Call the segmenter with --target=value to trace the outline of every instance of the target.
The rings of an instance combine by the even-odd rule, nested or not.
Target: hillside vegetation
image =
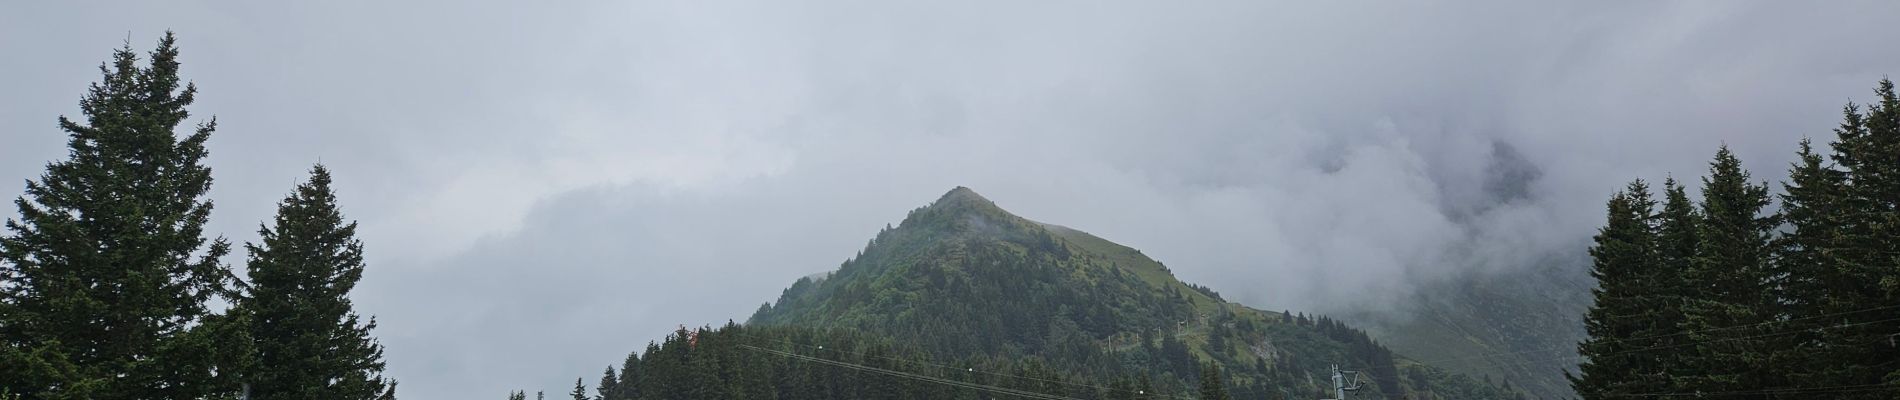
[[[1363,371],[1369,382],[1358,394],[1364,398],[1507,398],[1519,393],[1404,360],[1360,331],[1328,317],[1256,310],[1225,301],[1213,290],[1178,281],[1165,266],[1129,248],[1080,231],[1014,216],[967,188],[956,188],[929,206],[913,210],[899,226],[880,231],[864,250],[827,276],[797,280],[776,303],[762,306],[747,325],[840,329],[894,338],[922,353],[941,360],[977,356],[1029,361],[1092,381],[1145,378],[1166,394],[1185,392],[1203,379],[1203,362],[1212,362],[1225,372],[1221,379],[1233,392],[1278,397],[1286,393],[1331,395],[1330,365]]]

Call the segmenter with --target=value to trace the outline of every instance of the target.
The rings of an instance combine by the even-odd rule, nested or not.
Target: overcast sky
[[[1698,177],[1718,144],[1729,143],[1761,179],[1780,179],[1800,137],[1827,135],[1845,101],[1865,101],[1875,80],[1900,71],[1891,43],[1900,2],[1337,2],[941,2],[609,2],[534,8],[463,1],[410,2],[164,3],[19,2],[0,13],[0,198],[12,199],[48,162],[65,156],[56,116],[78,116],[76,103],[112,49],[127,41],[146,52],[166,28],[179,33],[185,75],[202,89],[194,113],[221,122],[210,144],[217,206],[211,230],[244,242],[314,162],[332,167],[347,216],[360,221],[371,267],[355,294],[359,311],[377,316],[392,375],[409,399],[498,398],[509,389],[564,391],[577,375],[593,384],[602,368],[677,326],[739,321],[798,277],[834,268],[881,228],[959,184],[1023,216],[1084,230],[1141,249],[1183,276],[1259,308],[1320,310],[1383,306],[1418,283],[1453,272],[1505,268],[1581,254],[1607,196],[1630,178]]]

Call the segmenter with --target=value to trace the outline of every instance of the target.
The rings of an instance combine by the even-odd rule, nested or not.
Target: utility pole
[[[1360,373],[1356,371],[1342,371],[1336,364],[1331,366],[1331,376],[1335,391],[1335,398],[1321,400],[1346,400],[1346,392],[1351,391],[1356,391],[1362,388],[1363,384],[1360,380]],[[1344,374],[1350,373],[1354,375],[1349,386]]]

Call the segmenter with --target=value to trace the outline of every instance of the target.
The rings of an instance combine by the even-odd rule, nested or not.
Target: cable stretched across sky
[[[1811,316],[1781,321],[1775,321],[1680,332],[1664,335],[1604,340],[1605,343],[1616,343],[1640,340],[1648,340],[1688,335],[1698,333],[1707,333],[1808,320],[1892,309],[1900,309],[1900,305],[1892,305],[1851,311]],[[1435,364],[1458,361],[1484,359],[1501,356],[1559,351],[1575,351],[1575,344],[1566,346],[1540,348],[1509,352],[1490,353],[1461,357],[1421,360],[1416,361],[1428,364]],[[1735,338],[1716,339],[1716,341],[1768,337],[1796,333],[1802,330],[1797,329],[1775,333]],[[1894,321],[1894,319],[1867,321],[1824,327],[1816,329],[1831,329]],[[1633,349],[1632,351],[1643,351],[1679,347],[1680,345]],[[1572,355],[1559,358],[1541,359],[1547,360],[1579,357]]]
[[[1191,400],[1191,397],[1177,396],[1154,393],[1146,393],[1139,390],[1129,389],[1118,389],[1083,383],[1057,380],[1052,380],[964,367],[958,367],[916,360],[912,360],[886,356],[878,356],[870,355],[865,352],[854,352],[793,342],[789,339],[772,340],[790,345],[856,356],[875,358],[915,365],[927,366],[935,368],[994,376],[1011,378],[1107,391],[1115,391],[1178,399]],[[758,341],[758,337],[742,333],[737,334]]]
[[[747,345],[740,345],[740,347],[755,351],[811,362],[909,379],[1020,397],[1033,399],[1056,400],[1083,400],[1078,398],[1002,387],[998,386],[965,382],[869,366],[865,365],[833,360]]]
[[[956,386],[988,391],[1007,390],[1012,395],[1036,398],[1050,398],[1032,396],[1060,396],[965,382],[919,374],[885,369],[747,345],[748,349],[770,352],[779,355],[841,367],[875,369],[880,373]],[[1084,383],[1045,379],[990,371],[985,371],[888,356],[882,356],[798,343],[785,339],[775,342],[861,357],[875,358],[907,364],[1048,383],[1113,392],[1118,389]],[[1893,386],[1889,384],[1870,384],[1825,387],[1770,389],[1729,393],[1700,393],[1705,394],[1788,394],[1831,393],[1884,390]],[[1746,336],[1697,341],[1627,350],[1616,354],[1622,354],[1678,348],[1700,344],[1779,336],[1798,333],[1807,329],[1793,329]],[[1650,337],[1657,338],[1716,332],[1787,322],[1777,321],[1772,323],[1759,323],[1698,330]],[[1528,350],[1515,352],[1493,353],[1455,358],[1421,361],[1428,364],[1511,355],[1533,353],[1540,350]],[[1799,318],[1794,320],[1807,320],[1899,308],[1895,305]],[[1881,320],[1839,324],[1817,329],[1834,329],[1898,321],[1900,317]],[[1617,395],[1621,397],[1666,397],[1692,395],[1697,393],[1643,393]],[[1507,364],[1522,366],[1533,362],[1570,359],[1582,359],[1580,355],[1531,360],[1507,361]],[[1143,393],[1152,396],[1177,399],[1192,399],[1192,397],[1154,393]],[[1621,339],[1621,341],[1637,340],[1642,338]],[[757,339],[753,336],[740,333],[745,337]]]

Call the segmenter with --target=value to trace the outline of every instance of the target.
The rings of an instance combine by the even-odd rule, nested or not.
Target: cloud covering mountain
[[[1320,310],[1382,306],[1430,279],[1469,269],[1498,269],[1581,252],[1608,194],[1631,177],[1696,176],[1719,143],[1728,143],[1762,178],[1779,179],[1799,137],[1826,135],[1846,100],[1867,98],[1869,82],[1900,70],[1900,53],[1879,50],[1867,32],[1887,32],[1900,4],[1873,1],[1802,4],[1719,2],[1538,4],[1511,2],[1155,3],[822,1],[817,3],[601,2],[535,9],[476,2],[334,3],[264,6],[21,4],[0,15],[0,177],[27,179],[64,153],[54,117],[68,114],[110,49],[129,39],[139,49],[169,28],[180,32],[186,75],[202,88],[195,113],[220,119],[211,147],[218,207],[212,230],[244,241],[309,163],[322,161],[334,169],[345,212],[361,221],[371,268],[357,295],[362,312],[378,315],[392,370],[406,394],[435,398],[494,396],[511,387],[558,388],[583,375],[679,325],[740,319],[798,277],[833,268],[881,227],[951,186],[970,186],[1022,216],[1069,225],[1143,250],[1180,274],[1254,307]],[[4,185],[0,196],[14,197],[24,185]]]

